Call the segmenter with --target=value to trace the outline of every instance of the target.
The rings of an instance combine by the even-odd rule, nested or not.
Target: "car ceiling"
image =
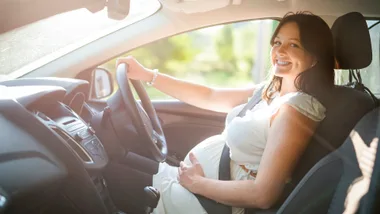
[[[93,12],[101,10],[106,5],[105,0],[48,0],[13,0],[11,1],[0,1],[0,20],[2,20],[0,31],[2,33],[10,30],[53,15],[81,8],[87,8]],[[234,0],[234,5],[243,4],[252,7],[262,8],[262,12],[267,14],[263,16],[280,16],[285,11],[312,10],[315,13],[321,15],[329,15],[334,16],[355,10],[360,12],[366,16],[380,17],[380,4],[378,0],[301,0]],[[206,0],[192,0],[189,2],[195,2],[192,4],[199,4],[199,7],[202,7],[202,3]],[[163,2],[173,2],[170,0],[159,0]],[[274,10],[264,10],[270,8]]]
[[[173,12],[167,8],[163,7],[155,14],[145,19],[117,31],[80,48],[49,63],[39,65],[37,61],[33,72],[28,73],[22,70],[14,76],[39,77],[48,76],[73,77],[81,71],[92,68],[124,53],[148,43],[173,35],[195,29],[218,24],[238,21],[262,18],[279,18],[289,11],[310,11],[323,17],[330,26],[338,16],[354,11],[360,12],[367,17],[375,17],[380,18],[380,5],[379,0],[275,0],[241,0],[241,5],[230,5],[224,8],[197,14],[187,14],[179,12]],[[1,20],[11,20],[2,17]],[[200,5],[202,0],[198,0]]]

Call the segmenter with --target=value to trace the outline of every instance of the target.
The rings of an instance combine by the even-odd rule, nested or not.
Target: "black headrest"
[[[335,44],[335,55],[337,60],[339,64],[339,69],[361,69],[369,66],[372,60],[372,52],[370,36],[366,21],[362,14],[355,12],[351,12],[340,17],[335,21],[332,27],[332,32]]]

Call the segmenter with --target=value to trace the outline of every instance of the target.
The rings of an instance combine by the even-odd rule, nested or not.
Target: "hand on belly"
[[[178,180],[181,185],[190,191],[194,193],[196,193],[195,185],[201,179],[205,176],[202,167],[197,159],[192,152],[191,154],[190,152],[189,157],[191,164],[186,164],[182,161],[180,162],[180,166],[178,169]]]
[[[191,163],[189,156],[190,153],[193,153],[196,158],[201,166],[204,172],[205,176],[206,177],[214,179],[218,179],[218,175],[220,158],[223,147],[225,143],[221,136],[213,136],[200,143],[193,148],[185,158],[184,161],[185,164],[190,165]]]

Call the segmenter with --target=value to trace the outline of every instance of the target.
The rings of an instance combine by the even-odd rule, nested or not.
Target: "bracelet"
[[[150,86],[154,86],[153,85],[157,78],[159,71],[158,73],[158,69],[153,69],[153,77],[151,81],[146,83],[148,84],[146,85]]]

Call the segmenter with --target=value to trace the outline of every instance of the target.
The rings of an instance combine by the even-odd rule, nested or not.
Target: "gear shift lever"
[[[160,194],[158,190],[155,188],[151,186],[148,186],[144,188],[145,196],[145,201],[146,205],[145,214],[149,214],[153,212],[153,211],[156,207],[160,198]]]

